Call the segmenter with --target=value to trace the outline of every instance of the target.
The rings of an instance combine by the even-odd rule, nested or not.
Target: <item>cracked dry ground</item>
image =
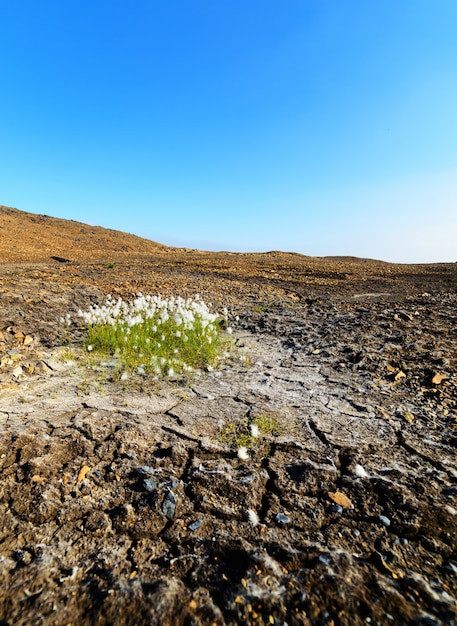
[[[278,624],[354,625],[363,624],[457,624],[456,309],[456,269],[450,265],[390,276],[328,275],[293,283],[229,278],[221,271],[208,288],[208,271],[165,270],[148,281],[147,273],[121,267],[117,276],[97,266],[4,266],[1,285],[1,341],[0,544],[0,624],[11,624]],[[59,316],[101,300],[108,291],[126,294],[133,286],[146,291],[199,293],[239,315],[231,358],[218,371],[198,374],[190,380],[155,383],[143,377],[117,383],[106,366],[90,367],[59,348]],[[233,437],[248,433],[250,422],[269,418],[276,426],[254,442],[250,459],[238,459]]]

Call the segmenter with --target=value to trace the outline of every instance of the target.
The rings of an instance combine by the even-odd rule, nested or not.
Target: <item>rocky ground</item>
[[[117,624],[221,624],[358,625],[457,624],[457,374],[457,265],[399,266],[349,259],[309,259],[295,255],[222,255],[184,251],[125,259],[72,262],[11,263],[0,266],[0,520],[0,625]],[[230,358],[216,371],[199,373],[189,379],[157,382],[141,376],[120,380],[107,364],[90,362],[78,347],[82,332],[75,321],[68,331],[59,319],[104,298],[107,293],[125,296],[137,292],[188,295],[198,292],[216,307],[228,306],[234,326],[234,343]],[[260,438],[249,437],[252,422],[263,425]],[[249,459],[237,457],[240,444],[249,447]]]

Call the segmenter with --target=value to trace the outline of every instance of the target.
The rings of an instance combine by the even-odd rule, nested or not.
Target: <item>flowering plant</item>
[[[135,370],[140,374],[148,373],[157,376],[172,376],[176,373],[189,372],[197,368],[210,368],[216,366],[224,342],[219,333],[223,320],[213,313],[198,295],[193,299],[173,298],[164,299],[159,296],[144,295],[140,293],[130,304],[121,299],[115,300],[109,295],[103,306],[93,305],[88,312],[79,311],[78,314],[88,326],[87,349],[101,351],[114,355],[130,370]],[[227,323],[227,311],[224,309],[224,319]]]

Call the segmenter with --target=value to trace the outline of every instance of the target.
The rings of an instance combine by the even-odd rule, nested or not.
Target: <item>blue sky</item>
[[[453,0],[139,0],[0,1],[0,204],[131,232],[169,245],[218,250],[257,251],[278,249],[312,255],[353,255],[402,262],[457,261],[457,1]]]

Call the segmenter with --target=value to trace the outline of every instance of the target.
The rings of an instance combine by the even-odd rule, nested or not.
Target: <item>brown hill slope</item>
[[[76,261],[111,259],[137,254],[150,254],[165,246],[130,234],[95,226],[89,226],[79,222],[30,213],[0,205],[0,262],[47,262],[53,255]]]
[[[311,257],[298,254],[275,251],[263,253],[244,253],[214,252],[169,247],[123,232],[90,226],[79,222],[32,214],[4,206],[0,206],[0,287],[7,289],[10,281],[18,282],[24,290],[32,275],[43,279],[46,284],[63,286],[81,284],[97,286],[105,293],[119,294],[126,297],[135,292],[188,295],[199,293],[212,302],[235,302],[262,301],[285,297],[298,301],[321,295],[358,297],[362,294],[384,298],[395,293],[421,293],[437,289],[443,291],[455,290],[457,264],[401,265],[351,257]],[[73,263],[57,263],[52,257],[68,258]],[[40,268],[30,268],[31,264],[40,264]]]

